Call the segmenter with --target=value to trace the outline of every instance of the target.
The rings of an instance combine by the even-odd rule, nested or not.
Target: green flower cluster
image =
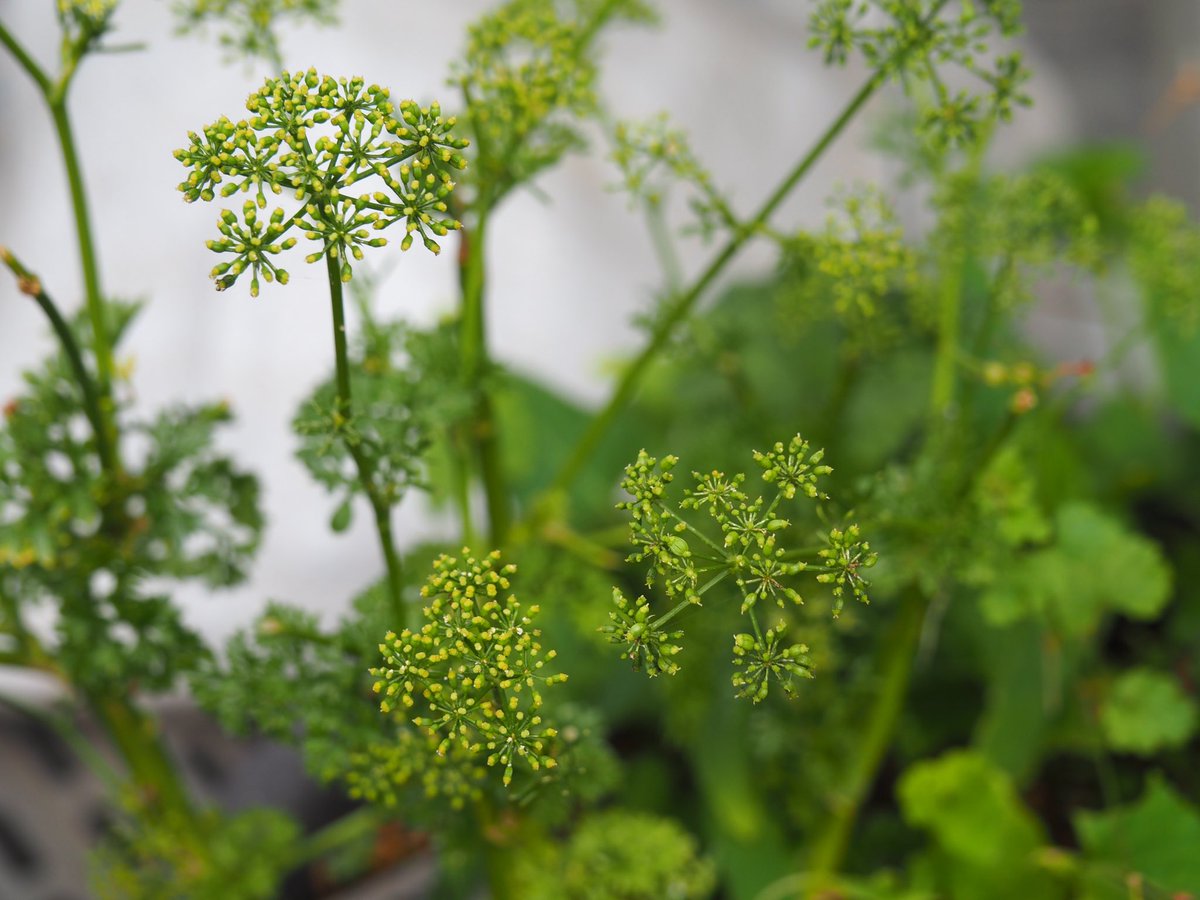
[[[232,55],[253,58],[264,58],[273,63],[279,63],[280,53],[276,27],[287,21],[298,23],[310,22],[321,25],[333,24],[335,10],[340,0],[180,0],[172,6],[182,33],[189,33],[213,25],[217,30],[218,42]]]
[[[575,120],[591,115],[596,107],[596,66],[592,49],[595,37],[604,26],[617,20],[647,21],[653,17],[641,0],[571,0],[565,4],[552,0],[511,0],[470,26],[464,61],[455,68],[450,81],[462,90],[467,109],[467,121],[479,146],[477,181],[490,194],[484,203],[491,204],[515,185],[528,181],[570,151],[584,145]]]
[[[694,230],[706,238],[721,228],[737,229],[738,221],[722,193],[715,187],[711,175],[695,156],[684,133],[670,127],[668,116],[664,113],[646,121],[617,123],[614,133],[615,148],[611,156],[621,174],[624,188],[632,198],[656,207],[663,202],[668,181],[673,180],[685,185],[691,192],[688,202],[695,217]]]
[[[189,133],[189,147],[175,151],[176,158],[191,171],[179,188],[188,202],[253,193],[239,216],[224,209],[217,225],[223,237],[207,243],[212,251],[233,256],[211,271],[219,290],[229,287],[246,271],[251,271],[251,295],[258,295],[260,277],[286,283],[288,274],[271,259],[294,246],[297,238],[284,236],[294,229],[321,248],[305,258],[310,264],[327,256],[338,262],[343,282],[351,279],[350,257],[361,261],[364,247],[383,246],[387,239],[371,235],[398,223],[405,224],[401,250],[408,250],[416,236],[434,253],[441,251],[436,239],[462,226],[448,214],[447,200],[455,185],[450,174],[467,166],[461,151],[469,142],[453,135],[454,117],[444,118],[437,104],[422,108],[409,99],[395,107],[387,90],[359,79],[335,79],[310,69],[268,80],[245,104],[251,117],[235,122],[223,117],[199,133]],[[287,192],[303,205],[290,216],[280,207],[263,219],[268,191],[277,195]],[[377,190],[358,192],[373,182]]]
[[[1020,0],[962,0],[956,14],[942,15],[950,0],[821,0],[812,16],[810,46],[822,50],[828,63],[844,64],[852,53],[860,54],[879,78],[896,80],[922,103],[921,130],[933,146],[944,148],[972,144],[983,135],[994,121],[1007,121],[1016,106],[1030,103],[1020,88],[1029,77],[1019,53],[1000,54],[981,61],[996,37],[1011,38],[1020,30]],[[943,66],[955,66],[975,76],[983,88],[979,93],[949,87],[938,70]],[[920,98],[932,94],[932,103]]]
[[[780,299],[786,301],[785,319],[808,318],[816,311],[834,315],[840,320],[866,327],[868,319],[872,330],[879,327],[889,298],[911,291],[918,281],[917,254],[905,241],[904,233],[889,202],[879,191],[853,191],[840,199],[828,215],[824,229],[816,233],[803,233],[784,241],[786,294]]]
[[[693,473],[694,484],[675,505],[667,497],[677,457],[654,458],[643,450],[626,471],[622,486],[632,499],[617,504],[631,515],[632,562],[648,563],[647,586],[659,584],[666,597],[678,601],[674,609],[655,617],[645,595],[632,602],[615,589],[611,624],[600,629],[610,642],[625,645],[623,655],[651,675],[676,673],[681,631],[668,631],[666,626],[689,605],[700,605],[702,596],[730,576],[739,590],[742,614],[750,618],[754,633],[735,637],[735,662],[747,668],[733,677],[740,695],[760,702],[767,694],[767,677],[772,674],[790,690],[794,677],[810,675],[806,646],[780,647],[783,625],[763,631],[757,613],[762,601],[772,601],[783,609],[804,603],[795,585],[799,575],[812,572],[820,583],[831,585],[834,617],[840,614],[847,593],[865,603],[868,599],[862,570],[875,564],[877,558],[855,524],[821,534],[827,546],[805,559],[806,551],[788,549],[779,541],[793,526],[782,514],[781,503],[799,498],[819,502],[829,499],[818,487],[820,479],[832,471],[823,461],[823,451],[810,452],[809,444],[797,435],[786,444],[777,441],[768,451],[753,453],[764,482],[777,488],[772,499],[747,494],[745,474]],[[716,526],[716,534],[708,533],[684,516],[690,511],[705,511]]]
[[[83,34],[91,33],[97,35],[107,29],[110,19],[120,0],[57,0],[56,8],[60,22],[68,32],[77,31]]]
[[[510,785],[518,760],[534,771],[557,765],[548,748],[557,731],[545,725],[539,711],[543,702],[539,687],[566,681],[564,674],[542,674],[546,663],[556,658],[553,650],[543,653],[532,619],[539,609],[535,606],[524,610],[508,589],[515,565],[500,565],[498,551],[478,561],[465,553],[462,559],[443,555],[434,562],[434,572],[423,589],[426,623],[419,632],[389,633],[380,648],[385,665],[372,670],[383,713],[390,713],[398,700],[410,714],[412,723],[439,739],[435,751],[441,756],[455,747],[472,757],[483,757],[488,766],[503,766],[503,784]]]

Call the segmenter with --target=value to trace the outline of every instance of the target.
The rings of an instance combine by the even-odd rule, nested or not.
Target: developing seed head
[[[401,250],[409,249],[416,235],[430,252],[440,252],[439,239],[462,225],[447,215],[447,199],[455,186],[449,172],[464,169],[467,141],[453,134],[454,118],[444,118],[437,104],[422,108],[409,99],[395,107],[386,89],[357,78],[334,78],[311,69],[268,79],[245,103],[250,117],[235,123],[225,116],[198,132],[189,132],[189,144],[174,155],[190,172],[178,188],[188,202],[248,194],[243,215],[247,228],[258,227],[248,208],[266,209],[266,193],[292,196],[301,205],[292,213],[278,212],[272,219],[273,234],[260,236],[275,253],[291,248],[282,235],[293,229],[321,246],[306,255],[306,261],[335,260],[340,279],[350,281],[353,261],[363,259],[364,249],[385,246],[386,238],[372,234],[401,222],[404,228]],[[221,271],[218,288],[230,286],[240,272],[250,269],[254,294],[260,277],[285,283],[288,279],[263,261],[263,250],[251,240],[223,240],[208,244],[216,252],[233,254],[240,264]]]
[[[538,607],[524,608],[509,591],[515,566],[502,564],[498,552],[477,560],[464,549],[462,557],[440,556],[423,590],[425,623],[418,632],[389,633],[380,648],[384,664],[373,670],[383,712],[390,713],[395,697],[412,713],[410,721],[438,739],[437,752],[443,755],[453,748],[503,770],[502,781],[507,786],[514,777],[514,765],[518,762],[533,771],[556,765],[550,749],[556,730],[543,724],[541,687],[562,683],[566,675],[546,672],[546,665],[556,657],[554,651],[544,651],[534,621]]]

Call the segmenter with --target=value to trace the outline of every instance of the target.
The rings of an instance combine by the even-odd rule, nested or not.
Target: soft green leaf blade
[[[1130,872],[1137,872],[1164,890],[1200,892],[1200,810],[1189,803],[1159,777],[1151,778],[1143,797],[1135,804],[1103,812],[1081,812],[1075,818],[1075,824],[1082,846],[1089,857],[1099,862],[1116,863]]]
[[[1182,746],[1195,733],[1197,722],[1197,707],[1195,701],[1184,693],[1177,681],[1168,674],[1145,668],[1140,668],[1124,674],[1113,685],[1101,708],[1100,719],[1106,742],[1115,750],[1149,757],[1160,750]]]

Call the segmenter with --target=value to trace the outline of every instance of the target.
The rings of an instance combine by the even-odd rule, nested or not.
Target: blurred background
[[[287,291],[215,293],[208,277],[212,257],[205,248],[217,209],[186,206],[174,188],[184,173],[170,152],[219,114],[233,115],[267,72],[225,62],[214,41],[173,37],[169,2],[128,0],[118,9],[115,42],[146,42],[145,50],[89,60],[72,98],[107,291],[147,303],[120,353],[133,366],[132,389],[143,408],[225,397],[238,420],[223,436],[232,454],[263,479],[269,527],[253,578],[239,589],[215,596],[189,587],[179,593],[191,623],[218,641],[253,617],[269,597],[335,616],[348,581],[366,584],[376,577],[377,557],[366,515],[346,534],[332,540],[320,511],[331,506],[294,457],[290,422],[299,402],[332,368],[323,273],[301,265]],[[689,134],[717,181],[748,209],[837,111],[861,80],[860,70],[830,70],[805,47],[807,4],[790,0],[667,0],[658,29],[628,28],[607,43],[603,93],[615,118],[643,118],[664,109]],[[490,342],[500,360],[588,402],[604,397],[612,364],[639,340],[630,322],[657,286],[658,268],[642,227],[612,187],[618,179],[599,136],[589,156],[571,158],[545,178],[545,197],[518,194],[500,212],[492,244],[493,296],[489,308]],[[997,163],[1014,165],[1082,143],[1124,142],[1140,149],[1147,163],[1141,185],[1196,204],[1200,197],[1200,84],[1200,4],[1187,0],[1035,0],[1027,4],[1027,46],[1035,104],[999,134]],[[363,76],[423,102],[453,95],[443,82],[469,22],[490,6],[485,0],[423,5],[346,0],[338,30],[299,29],[284,36],[288,65]],[[19,253],[65,307],[81,303],[80,272],[58,263],[57,247],[73,248],[66,191],[49,121],[23,73],[5,55],[0,63],[0,240]],[[871,143],[895,97],[883,97],[837,145],[780,218],[814,225],[825,219],[825,199],[840,185],[896,180]],[[448,310],[455,271],[450,258],[392,253],[376,298],[381,311],[423,323]],[[0,288],[0,398],[12,392],[21,374],[52,345],[39,312],[5,278]],[[0,6],[5,22],[47,61],[57,52],[53,3],[5,0]],[[413,496],[399,514],[400,542],[438,533],[438,518]],[[743,255],[730,278],[768,270],[769,250]],[[699,268],[707,248],[693,243],[686,264]]]
[[[269,599],[281,599],[335,619],[351,588],[376,580],[379,557],[366,515],[341,537],[328,533],[329,500],[295,460],[290,422],[301,399],[333,368],[323,273],[295,266],[288,291],[267,286],[257,300],[240,288],[218,295],[208,278],[214,207],[186,206],[174,188],[185,173],[170,153],[193,131],[225,113],[235,118],[244,98],[268,73],[225,61],[215,42],[175,37],[167,0],[124,0],[113,43],[146,43],[144,50],[88,60],[72,100],[107,291],[147,303],[119,355],[132,364],[131,388],[144,410],[176,402],[227,397],[238,420],[224,435],[225,448],[263,480],[269,531],[249,582],[217,596],[191,586],[176,593],[188,620],[217,644],[252,619]],[[747,210],[835,114],[862,79],[861,69],[831,70],[806,48],[807,4],[796,0],[664,0],[660,27],[620,31],[606,45],[603,94],[614,118],[641,117],[666,109],[686,132],[719,183]],[[640,223],[630,214],[599,134],[591,153],[556,168],[543,183],[549,200],[526,192],[507,203],[494,225],[489,340],[499,360],[591,403],[604,398],[613,364],[640,340],[631,323],[657,286],[658,268]],[[1146,162],[1138,190],[1161,191],[1200,207],[1200,4],[1192,0],[1028,0],[1024,46],[1036,78],[1029,89],[1036,102],[999,135],[996,164],[1013,165],[1082,144],[1122,143],[1136,149]],[[337,30],[300,29],[283,35],[288,65],[363,76],[391,88],[395,96],[455,104],[444,78],[470,21],[491,5],[483,0],[422,4],[345,0]],[[75,309],[82,296],[64,180],[48,120],[23,72],[0,55],[0,241],[17,251],[65,307]],[[898,173],[870,147],[896,98],[885,94],[841,141],[780,218],[815,225],[825,218],[824,200],[841,184],[865,181],[888,188]],[[424,324],[448,311],[456,275],[451,258],[393,252],[377,286],[380,311]],[[52,348],[39,311],[5,278],[0,280],[0,403],[18,387],[21,372]],[[298,773],[268,747],[230,749],[179,708],[178,721],[198,748],[191,767],[222,766],[243,773],[220,789],[237,797]],[[17,784],[53,777],[53,762],[45,749],[0,759],[0,868],[21,854],[2,806],[19,807]],[[0,18],[49,64],[58,51],[52,0],[0,0]],[[397,527],[402,545],[449,530],[416,495],[401,509]],[[728,279],[767,271],[773,259],[764,249],[743,256]],[[1087,322],[1060,323],[1053,308],[1032,321],[1054,334],[1086,333]],[[66,898],[79,873],[61,872],[42,896]],[[700,243],[689,246],[685,265],[698,269],[708,254]],[[86,791],[61,800],[63,817],[88,800]],[[0,671],[4,690],[33,691]]]

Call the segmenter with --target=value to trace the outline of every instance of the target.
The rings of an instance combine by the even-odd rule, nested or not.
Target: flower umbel
[[[543,673],[546,663],[555,658],[555,651],[543,652],[533,620],[538,607],[523,608],[508,591],[515,566],[500,564],[498,551],[478,561],[464,551],[462,559],[443,555],[434,562],[434,571],[422,591],[427,622],[418,632],[389,633],[380,647],[385,665],[370,671],[378,678],[374,688],[382,697],[380,709],[389,714],[398,700],[413,723],[438,740],[436,754],[443,755],[453,748],[470,756],[485,757],[488,766],[503,766],[503,784],[511,784],[517,761],[534,771],[557,765],[548,748],[557,731],[543,723],[541,687],[566,681],[566,675]]]
[[[234,256],[212,270],[220,290],[231,286],[246,269],[252,273],[251,292],[256,295],[259,277],[286,283],[286,275],[266,258],[293,247],[297,239],[283,236],[295,229],[320,247],[305,258],[310,264],[328,256],[339,261],[342,280],[351,278],[351,259],[361,260],[364,247],[384,246],[386,238],[372,234],[403,222],[402,250],[407,250],[417,237],[433,253],[441,251],[437,239],[462,226],[448,214],[448,198],[455,186],[451,173],[467,166],[461,151],[469,142],[453,135],[454,117],[444,118],[437,103],[425,108],[408,99],[394,106],[386,89],[365,83],[361,78],[335,79],[310,70],[269,79],[246,103],[250,117],[234,122],[224,117],[189,137],[189,146],[174,152],[177,159],[191,171],[179,188],[188,202],[231,196],[238,192],[254,195],[243,207],[243,226],[232,211],[224,210],[218,225],[224,238],[209,243],[210,250]],[[289,196],[302,205],[292,213],[276,207],[264,229],[253,210],[266,210],[268,193]]]

